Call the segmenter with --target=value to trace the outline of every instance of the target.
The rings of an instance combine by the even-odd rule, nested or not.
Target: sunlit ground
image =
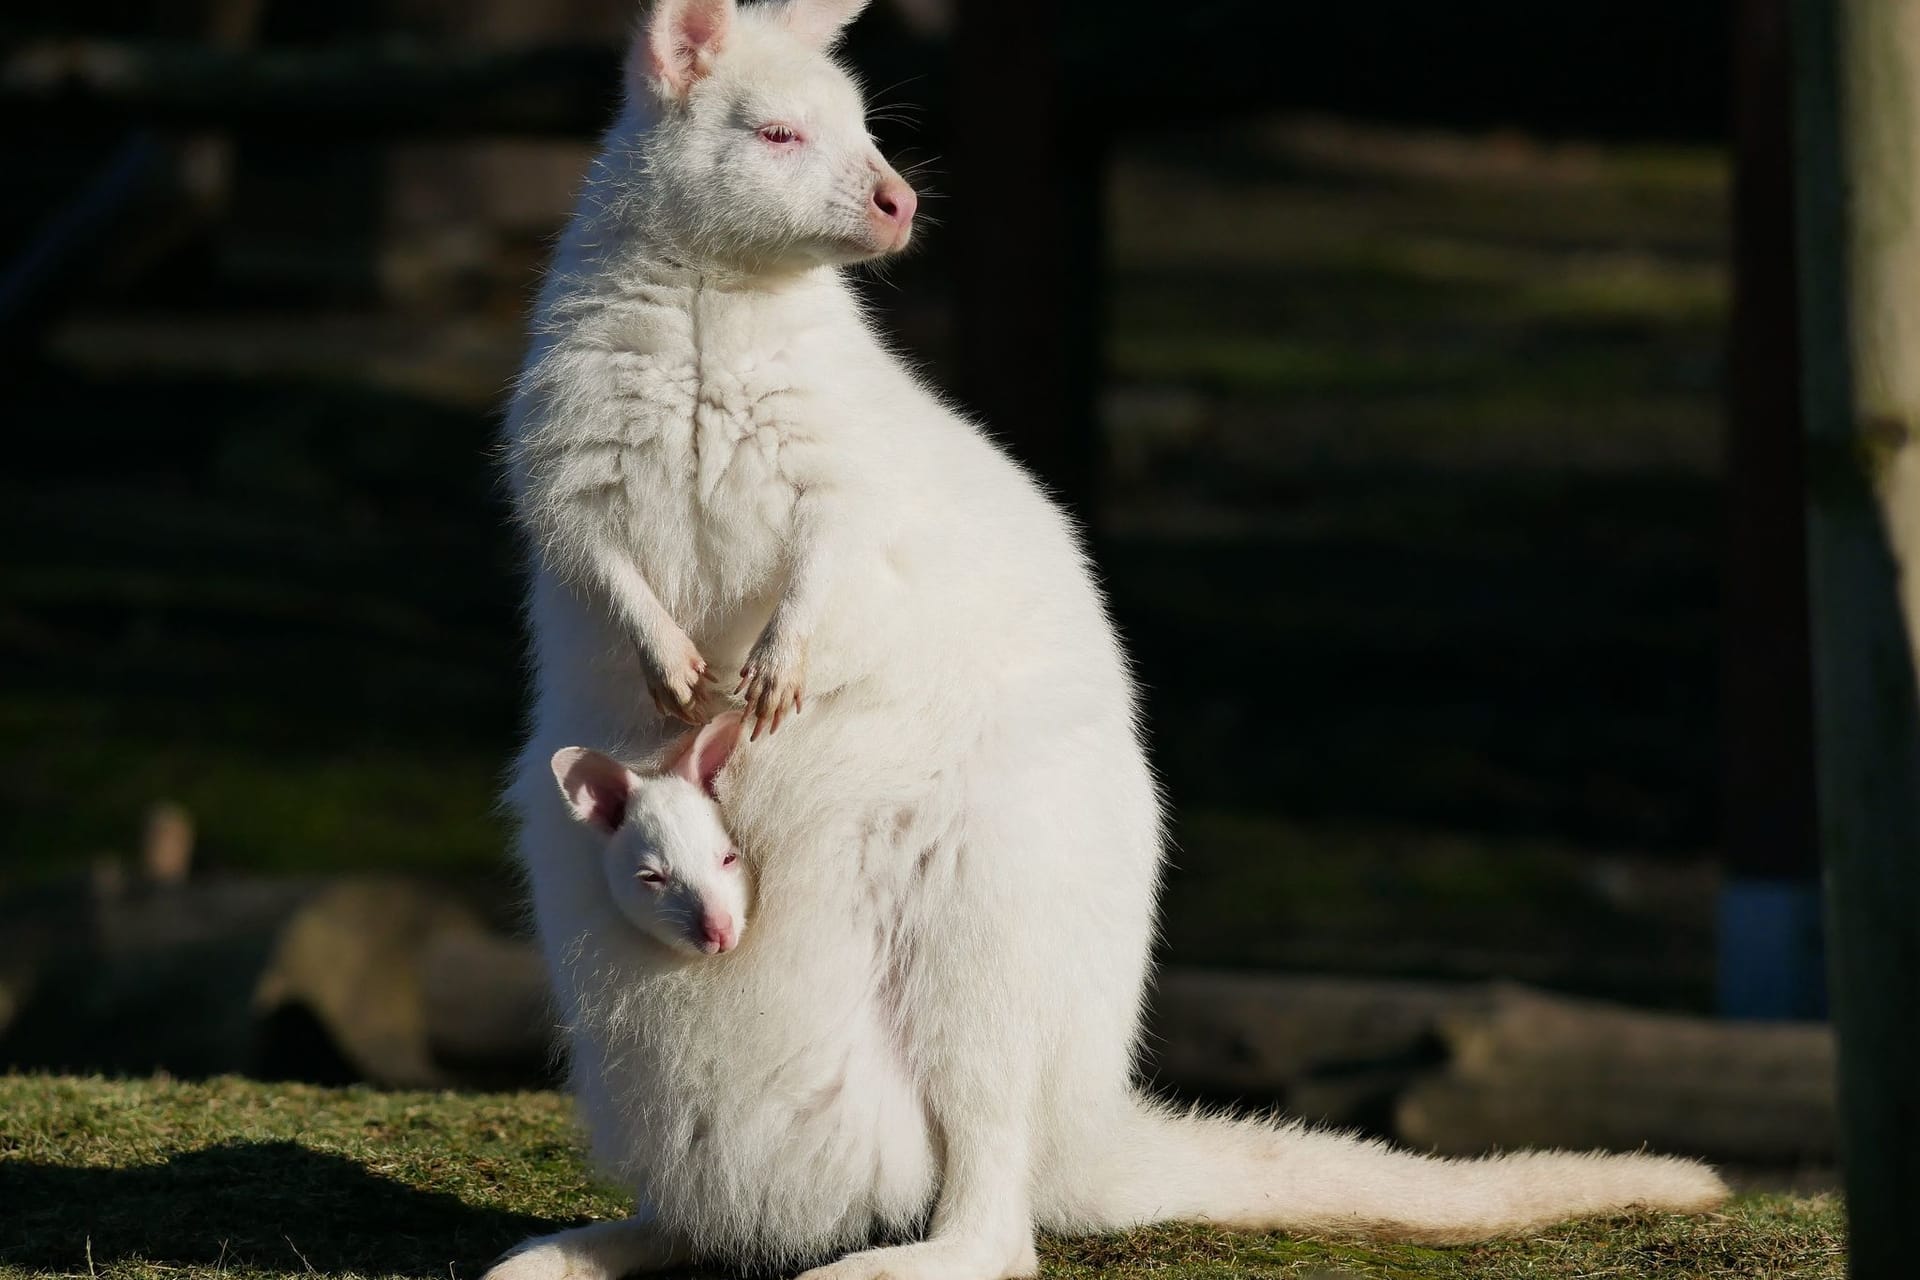
[[[473,1280],[497,1254],[530,1234],[627,1211],[623,1198],[593,1183],[580,1162],[565,1102],[552,1094],[474,1095],[337,1091],[223,1079],[200,1084],[0,1077],[0,1111],[9,1121],[0,1139],[0,1280],[54,1275],[129,1280],[189,1277],[407,1276]],[[1388,1280],[1575,1280],[1598,1276],[1839,1280],[1844,1275],[1843,1214],[1832,1198],[1755,1197],[1703,1217],[1632,1216],[1544,1230],[1520,1240],[1450,1250],[1307,1240],[1181,1226],[1096,1238],[1042,1242],[1043,1276],[1180,1279],[1247,1277]]]

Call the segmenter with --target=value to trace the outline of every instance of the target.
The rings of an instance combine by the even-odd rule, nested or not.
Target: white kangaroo
[[[527,1242],[495,1267],[490,1280],[599,1280],[697,1258],[764,1265],[822,1264],[808,1280],[990,1280],[1036,1273],[1035,1229],[1091,1233],[1167,1219],[1456,1243],[1631,1206],[1701,1211],[1726,1193],[1704,1165],[1644,1155],[1531,1154],[1448,1162],[1299,1126],[1175,1113],[1142,1097],[1131,1081],[1161,858],[1161,808],[1139,737],[1133,681],[1072,527],[1027,475],[892,357],[864,320],[839,268],[901,248],[911,234],[915,199],[868,138],[859,91],[826,52],[865,0],[654,0],[628,62],[627,95],[552,268],[507,431],[513,482],[531,545],[535,697],[531,731],[511,792],[538,928],[570,1044],[573,1083],[598,1161],[637,1194],[636,1215]],[[710,676],[744,680],[755,735],[712,780],[726,823],[755,869],[754,926],[727,955],[677,954],[632,928],[607,891],[597,854],[606,839],[555,797],[551,758],[570,743],[595,742],[629,759],[674,750],[665,713],[698,723],[714,707]]]

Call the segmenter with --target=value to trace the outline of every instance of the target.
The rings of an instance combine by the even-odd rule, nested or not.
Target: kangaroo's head
[[[867,129],[863,97],[850,75],[830,57],[830,49],[868,0],[787,0],[742,6],[734,0],[651,0],[626,63],[627,117],[615,146],[630,146],[639,166],[650,236],[691,265],[726,267],[756,273],[862,261],[899,251],[910,239],[917,200],[914,192],[881,155]]]

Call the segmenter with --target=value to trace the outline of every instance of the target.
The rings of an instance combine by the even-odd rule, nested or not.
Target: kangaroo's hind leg
[[[971,759],[935,808],[952,820],[929,820],[936,834],[910,833],[894,855],[913,870],[902,887],[893,962],[900,966],[897,1020],[906,1057],[919,1065],[921,1095],[941,1159],[938,1195],[925,1241],[852,1254],[801,1280],[1000,1280],[1037,1275],[1033,1197],[1047,1073],[1060,1034],[1062,1007],[1085,995],[1082,905],[1085,896],[1061,896],[1062,867],[1077,851],[1069,841],[1082,809],[1079,796],[1063,796],[1009,752]]]

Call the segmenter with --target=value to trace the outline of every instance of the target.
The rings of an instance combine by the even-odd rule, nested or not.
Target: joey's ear
[[[724,713],[700,729],[690,740],[670,768],[671,773],[695,784],[708,794],[713,796],[716,776],[726,764],[739,741],[744,724],[742,711],[734,710]]]
[[[569,747],[557,752],[552,759],[553,772],[564,796],[577,819],[609,834],[618,829],[625,817],[637,778],[626,766],[601,752],[579,747]]]
[[[654,0],[643,17],[642,27],[629,56],[626,71],[628,91],[634,98],[648,92],[670,101],[683,100],[696,82],[707,75],[728,38],[736,12],[736,0]]]
[[[818,49],[827,49],[837,43],[846,27],[867,7],[869,0],[788,0],[783,17],[784,24],[805,42]]]

